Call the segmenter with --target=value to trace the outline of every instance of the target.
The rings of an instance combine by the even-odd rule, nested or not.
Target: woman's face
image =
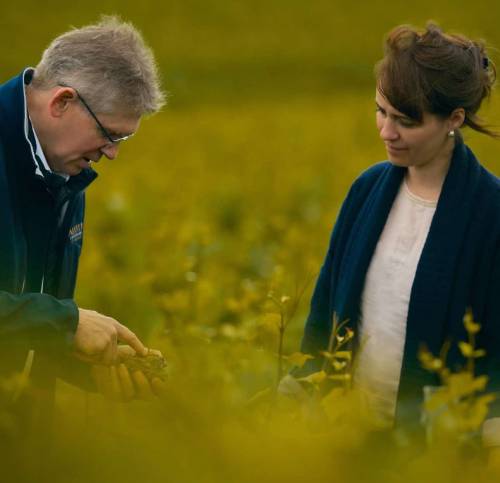
[[[376,121],[380,136],[384,142],[387,152],[389,161],[395,165],[407,167],[428,165],[442,160],[444,156],[448,156],[453,146],[453,139],[449,137],[449,132],[456,127],[451,119],[443,119],[435,115],[425,112],[421,123],[408,117],[393,107],[383,95],[376,89],[376,104],[377,108]]]

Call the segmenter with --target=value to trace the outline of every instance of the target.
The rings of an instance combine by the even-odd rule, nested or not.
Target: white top
[[[359,326],[361,348],[354,377],[354,386],[359,389],[374,417],[383,425],[392,425],[394,420],[406,333],[407,316],[411,291],[417,267],[438,202],[422,199],[410,192],[404,180],[396,197],[377,245],[368,269],[361,298],[361,318]],[[483,428],[483,445],[488,446],[500,446],[500,418],[492,418],[485,421]]]
[[[361,298],[361,318],[359,332],[361,346],[357,369],[354,375],[354,383],[366,397],[368,404],[383,421],[390,422],[394,419],[397,395],[403,356],[409,300],[418,262],[428,234],[437,203],[419,198],[410,192],[405,181],[401,185],[390,212],[368,269]]]

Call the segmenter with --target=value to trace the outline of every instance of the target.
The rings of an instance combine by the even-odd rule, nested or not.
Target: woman
[[[489,96],[495,77],[495,70],[482,45],[459,35],[447,35],[431,23],[423,33],[405,25],[398,27],[388,35],[384,58],[376,65],[376,123],[389,160],[371,167],[354,182],[344,202],[333,231],[328,252],[314,291],[302,345],[302,352],[315,353],[327,347],[333,314],[341,321],[348,320],[362,346],[354,379],[356,386],[370,393],[374,408],[384,419],[418,424],[423,386],[437,384],[436,377],[419,366],[417,354],[422,342],[436,355],[446,340],[455,341],[448,355],[448,366],[453,367],[464,362],[455,342],[467,339],[463,323],[464,312],[471,307],[475,320],[483,326],[476,343],[487,351],[487,357],[478,361],[478,372],[490,375],[489,391],[500,389],[500,180],[481,166],[470,149],[464,144],[460,130],[466,126],[485,134],[496,137],[476,115],[483,100]],[[492,407],[491,416],[500,416],[500,407]]]

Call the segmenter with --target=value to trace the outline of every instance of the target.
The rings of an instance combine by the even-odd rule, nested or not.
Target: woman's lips
[[[389,153],[394,154],[399,154],[407,150],[407,148],[401,148],[395,147],[388,145],[386,145],[386,148]]]

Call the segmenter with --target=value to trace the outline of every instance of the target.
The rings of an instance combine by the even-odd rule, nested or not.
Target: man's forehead
[[[102,123],[107,130],[114,134],[121,134],[126,135],[134,133],[138,130],[140,124],[141,116],[119,113],[114,114],[101,114],[100,117]]]

